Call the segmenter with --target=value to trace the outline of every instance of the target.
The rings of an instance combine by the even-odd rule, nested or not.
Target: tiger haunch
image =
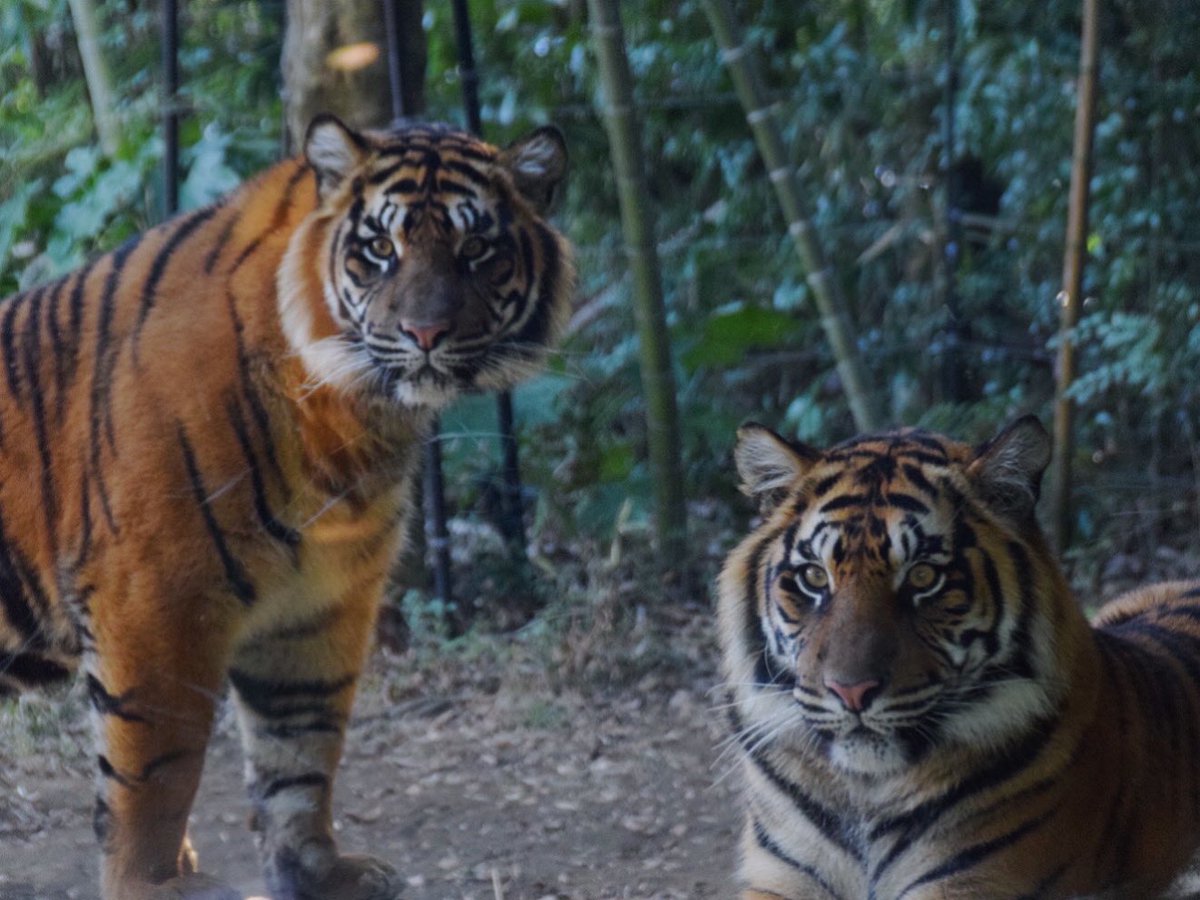
[[[242,728],[254,817],[267,879],[275,898],[396,897],[403,881],[384,864],[336,853],[329,821],[332,780],[383,587],[410,505],[410,481],[434,411],[461,392],[507,387],[534,369],[566,320],[573,277],[569,247],[543,217],[566,168],[559,132],[545,127],[503,150],[444,127],[416,127],[393,133],[355,133],[331,117],[319,117],[309,130],[305,158],[282,162],[217,205],[180,215],[58,281],[6,299],[0,313],[0,693],[66,679],[81,659],[98,733],[96,831],[102,845],[104,897],[130,900],[204,893],[213,883],[197,873],[185,830],[218,697],[229,682]]]
[[[740,876],[744,898],[912,900],[1081,896],[1150,897],[1167,888],[1200,843],[1200,583],[1160,585],[1127,594],[1105,606],[1092,626],[1084,619],[1033,517],[1040,479],[1049,458],[1049,439],[1037,420],[1026,417],[980,448],[912,429],[858,438],[825,451],[787,441],[759,425],[742,428],[735,457],[744,492],[760,500],[764,521],[729,556],[719,580],[719,624],[725,677],[732,697],[730,722],[742,758],[747,805]]]

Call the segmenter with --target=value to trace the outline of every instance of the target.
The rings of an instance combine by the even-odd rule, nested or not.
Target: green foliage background
[[[818,233],[852,301],[859,343],[888,417],[982,439],[1019,411],[1048,415],[1065,220],[1079,25],[1076,0],[1000,4],[958,0],[961,86],[956,107],[965,232],[957,284],[965,326],[964,403],[945,398],[941,368],[947,321],[940,261],[945,233],[942,119],[945,0],[749,0],[736,6],[763,59]],[[1196,541],[1200,398],[1200,74],[1193,40],[1200,31],[1200,5],[1190,0],[1115,0],[1105,4],[1087,301],[1077,336],[1080,346],[1077,538],[1089,557]],[[687,477],[700,516],[720,518],[733,508],[728,453],[735,425],[751,417],[818,444],[848,437],[852,426],[808,291],[745,123],[697,0],[648,0],[622,4],[653,183],[684,424]],[[516,394],[526,476],[536,503],[535,539],[545,542],[606,537],[646,519],[648,495],[631,309],[584,5],[576,0],[473,0],[487,137],[501,144],[537,123],[554,120],[566,131],[573,155],[569,194],[558,216],[580,249],[581,289],[572,335],[548,374]],[[116,0],[99,5],[107,55],[121,99],[123,141],[116,159],[104,159],[96,148],[66,0],[11,0],[0,12],[0,294],[66,271],[158,218],[157,4]],[[190,0],[183,41],[185,206],[204,204],[277,157],[281,145],[278,70],[283,9],[277,0]],[[470,397],[446,416],[451,484],[459,508],[485,520],[494,504],[495,428],[490,401]],[[449,4],[429,2],[427,14],[430,116],[462,122]]]

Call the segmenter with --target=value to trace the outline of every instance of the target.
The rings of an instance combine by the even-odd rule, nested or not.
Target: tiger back
[[[719,580],[719,628],[732,731],[744,774],[746,811],[739,875],[743,898],[919,900],[980,898],[1153,897],[1164,891],[1200,846],[1200,582],[1157,585],[1111,600],[1089,626],[1033,518],[1040,480],[1050,455],[1049,438],[1037,420],[1025,417],[979,448],[913,429],[858,438],[824,451],[785,440],[759,425],[741,429],[735,456],[743,490],[761,503],[763,522],[729,555]]]
[[[569,246],[544,216],[565,171],[565,147],[558,131],[544,127],[504,150],[444,127],[415,127],[392,133],[357,133],[331,117],[319,117],[309,129],[304,157],[281,163],[214,206],[183,214],[55,282],[6,299],[0,310],[0,693],[64,680],[81,662],[98,734],[95,829],[101,845],[103,893],[109,899],[239,896],[199,874],[185,830],[218,698],[230,683],[243,736],[254,822],[267,881],[275,898],[398,897],[403,880],[384,862],[338,854],[331,832],[330,795],[348,716],[389,567],[400,542],[416,460],[436,410],[462,392],[507,387],[534,369],[565,322],[573,277]]]

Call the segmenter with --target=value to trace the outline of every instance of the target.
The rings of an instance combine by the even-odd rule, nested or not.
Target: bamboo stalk
[[[119,133],[109,73],[100,47],[93,0],[70,0],[70,6],[75,29],[100,147],[105,155],[111,157],[116,153],[119,145]]]
[[[1056,453],[1051,467],[1050,490],[1051,531],[1056,545],[1062,551],[1071,540],[1071,468],[1074,451],[1074,403],[1068,394],[1077,373],[1073,331],[1078,322],[1083,301],[1082,294],[1083,273],[1087,254],[1089,187],[1093,165],[1098,47],[1098,0],[1083,0],[1081,45],[1073,144],[1072,168],[1063,273],[1063,288],[1060,294],[1060,340],[1057,360],[1053,432]]]
[[[664,572],[684,566],[686,530],[685,492],[683,486],[678,414],[660,270],[655,239],[655,220],[643,160],[640,130],[633,99],[633,89],[620,15],[619,0],[588,0],[592,31],[602,87],[604,119],[616,181],[625,243],[633,284],[633,297],[639,340],[641,380],[647,404],[647,433],[654,495],[659,557]]]
[[[701,0],[715,37],[767,169],[814,297],[825,334],[834,355],[846,398],[857,427],[861,432],[879,428],[881,419],[860,354],[853,339],[848,306],[839,282],[825,258],[812,226],[804,212],[801,194],[794,170],[788,159],[774,105],[769,102],[752,48],[743,42],[729,0]]]

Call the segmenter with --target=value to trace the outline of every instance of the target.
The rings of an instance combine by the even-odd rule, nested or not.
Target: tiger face
[[[441,407],[462,392],[505,388],[533,370],[561,329],[567,312],[571,264],[565,240],[543,220],[566,171],[566,149],[559,131],[544,127],[502,151],[466,134],[441,128],[415,127],[392,134],[359,134],[329,115],[315,119],[307,134],[305,154],[317,177],[319,210],[294,238],[280,273],[283,328],[315,381],[408,406]],[[300,300],[305,279],[318,284],[326,306],[319,310]],[[316,272],[314,259],[326,260]]]
[[[1044,549],[1029,538],[1040,476],[1049,458],[1049,438],[1034,418],[1022,419],[979,450],[923,431],[908,430],[857,439],[824,452],[788,442],[758,425],[740,430],[736,458],[744,489],[770,510],[762,526],[732,554],[721,579],[723,628],[730,682],[754,685],[747,699],[759,733],[825,760],[842,773],[868,778],[898,773],[948,745],[996,748],[1052,709],[1058,697],[1051,623],[1040,619],[1031,562]]]

